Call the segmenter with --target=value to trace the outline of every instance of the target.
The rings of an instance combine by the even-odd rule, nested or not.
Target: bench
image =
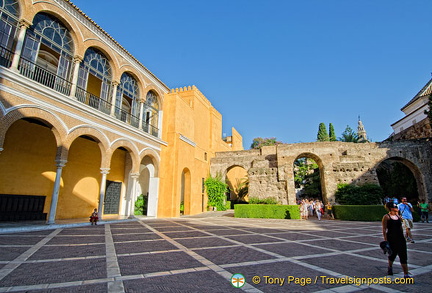
[[[48,214],[43,212],[45,203],[46,196],[22,195],[0,194],[0,221],[17,221],[40,220],[46,220]]]

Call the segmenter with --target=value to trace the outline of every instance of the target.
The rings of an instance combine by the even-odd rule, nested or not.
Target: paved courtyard
[[[417,243],[408,245],[410,271],[414,276],[414,284],[388,284],[383,282],[396,282],[403,275],[397,258],[395,265],[395,276],[386,278],[387,261],[378,245],[382,239],[380,223],[307,220],[241,219],[230,217],[192,217],[171,219],[145,219],[137,221],[127,221],[95,226],[75,227],[4,234],[0,234],[0,292],[241,292],[341,292],[426,292],[432,288],[432,224],[417,223],[413,232]],[[346,283],[368,281],[382,284],[360,285]],[[240,279],[231,279],[234,274],[243,274],[245,283]],[[233,287],[232,281],[238,286],[244,284],[240,289]]]

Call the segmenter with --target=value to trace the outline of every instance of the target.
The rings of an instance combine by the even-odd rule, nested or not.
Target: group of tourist
[[[298,205],[299,203],[300,209],[301,219],[307,220],[310,217],[316,216],[320,221],[322,219],[321,218],[327,214],[328,218],[333,219],[334,219],[334,216],[332,210],[332,206],[329,201],[327,205],[324,205],[322,201],[317,199],[301,199],[303,200],[298,200]]]

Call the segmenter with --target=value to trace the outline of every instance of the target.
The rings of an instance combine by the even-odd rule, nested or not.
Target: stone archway
[[[424,188],[423,177],[418,167],[412,162],[404,158],[398,157],[391,157],[381,161],[377,168],[377,173],[380,184],[383,188],[387,196],[396,198],[407,197],[408,201],[416,202],[419,200],[427,198]]]
[[[236,165],[233,165],[226,170],[225,182],[228,184],[229,192],[227,195],[227,200],[238,200],[242,201],[246,199],[240,193],[240,199],[239,196],[239,190],[240,190],[245,187],[243,186],[248,183],[248,175],[247,171],[244,167]]]
[[[302,196],[298,193],[305,192],[303,189],[306,189],[310,192],[306,192],[307,197],[322,200],[323,202],[327,202],[325,186],[324,172],[323,168],[324,168],[322,160],[318,156],[314,154],[309,152],[305,152],[298,155],[295,159],[293,163],[293,172],[294,182],[296,193],[296,199]],[[305,171],[304,177],[307,182],[303,182],[299,184],[299,189],[295,181],[296,172],[300,173],[300,169],[302,169],[305,168],[304,173]]]

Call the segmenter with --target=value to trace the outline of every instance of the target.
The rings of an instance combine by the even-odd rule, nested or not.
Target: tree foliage
[[[329,136],[326,127],[324,123],[320,123],[317,135],[317,141],[329,141]]]
[[[336,135],[333,124],[331,122],[329,125],[329,140],[332,141],[337,141]]]
[[[384,197],[384,193],[382,188],[378,185],[374,184],[367,184],[360,186],[351,185],[347,184],[339,184],[338,189],[335,194],[336,200],[339,204],[344,205],[372,205],[381,204]]]
[[[252,143],[251,145],[251,149],[259,149],[264,146],[270,146],[280,144],[282,144],[282,142],[278,141],[277,140],[275,137],[266,138],[256,137],[258,138],[254,138]]]
[[[243,201],[245,201],[245,198],[248,194],[249,182],[248,178],[236,178],[235,193],[237,194],[238,198],[238,200]]]
[[[413,199],[417,199],[418,195],[416,179],[410,169],[402,163],[388,160],[383,162],[379,165],[377,169],[377,173],[378,179],[384,191],[387,196],[392,197],[400,198],[404,196],[408,198],[408,200]]]
[[[345,142],[352,142],[357,143],[359,138],[358,137],[357,133],[348,125],[347,126],[342,134],[342,135],[339,139],[340,141]]]
[[[319,167],[314,160],[303,157],[298,159],[294,163],[294,174],[295,188],[303,188],[302,196],[308,197],[321,198],[321,183],[320,178]]]
[[[228,185],[225,183],[220,174],[219,174],[215,177],[210,176],[205,180],[204,184],[207,192],[208,198],[208,205],[216,208],[221,211],[226,210],[224,203],[225,197],[226,199],[226,194]]]

